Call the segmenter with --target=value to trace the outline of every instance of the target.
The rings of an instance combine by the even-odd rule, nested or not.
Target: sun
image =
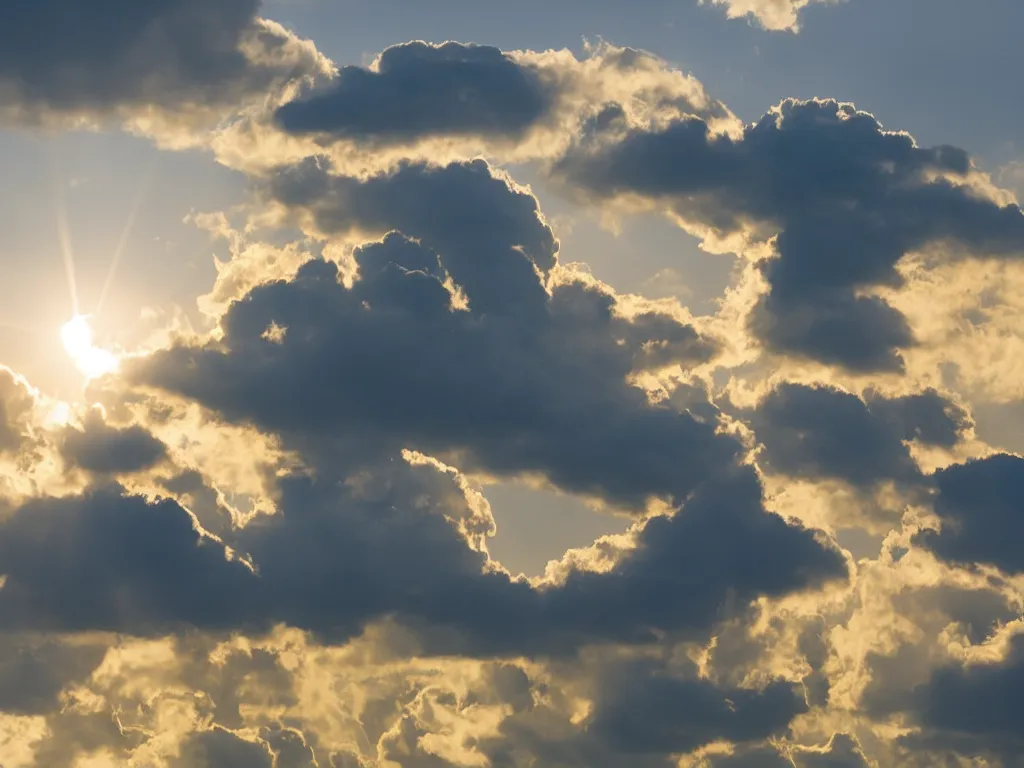
[[[64,347],[80,371],[88,378],[95,378],[117,370],[118,364],[118,359],[113,353],[95,346],[92,328],[89,323],[88,315],[77,315],[61,327],[60,334]]]

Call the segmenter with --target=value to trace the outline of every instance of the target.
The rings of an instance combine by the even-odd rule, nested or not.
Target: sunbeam
[[[78,296],[76,274],[72,247],[63,195],[63,191],[59,189],[57,195],[57,216],[58,234],[60,242],[60,248],[72,306],[73,314],[78,316],[80,307]]]
[[[80,310],[73,250],[70,236],[64,192],[64,180],[58,158],[51,153],[51,171],[56,191],[55,202],[59,242],[72,308],[73,316],[77,316]]]
[[[96,307],[96,315],[100,313],[104,306],[118,269],[129,238],[142,203],[158,169],[160,159],[156,157],[140,183],[111,261]]]

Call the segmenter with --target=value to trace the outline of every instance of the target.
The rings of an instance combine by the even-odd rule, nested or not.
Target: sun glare
[[[95,346],[93,332],[87,316],[77,315],[62,326],[60,333],[64,347],[80,371],[89,378],[95,378],[116,370],[118,366],[118,359],[113,353]]]

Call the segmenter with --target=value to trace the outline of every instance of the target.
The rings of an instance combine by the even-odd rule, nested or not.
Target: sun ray
[[[58,233],[62,258],[74,315],[78,315],[80,307],[79,303],[74,259],[65,207],[62,192],[58,192],[57,209],[57,215]]]
[[[128,241],[143,201],[149,188],[153,181],[159,166],[159,156],[152,163],[140,182],[127,219],[111,261],[96,308],[97,315],[101,312],[110,291]]]
[[[51,167],[56,189],[56,198],[55,203],[59,243],[74,317],[79,314],[80,308],[74,259],[66,208],[63,177],[59,166],[59,162],[55,155],[51,155]]]

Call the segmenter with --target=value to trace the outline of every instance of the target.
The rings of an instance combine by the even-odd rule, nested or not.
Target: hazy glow
[[[118,366],[118,359],[113,353],[95,346],[93,332],[87,317],[82,315],[77,315],[62,326],[60,334],[64,347],[82,373],[91,378],[98,377],[116,370]]]

